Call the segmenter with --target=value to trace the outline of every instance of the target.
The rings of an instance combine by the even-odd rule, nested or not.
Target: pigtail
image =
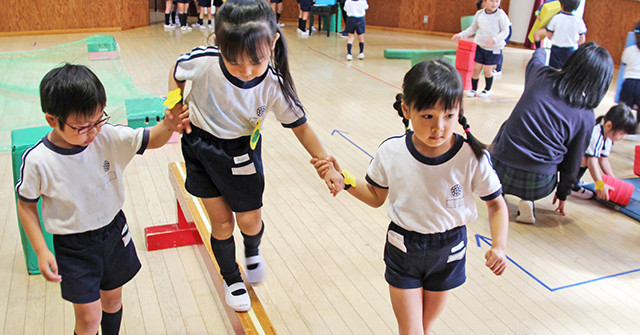
[[[460,116],[458,120],[459,124],[462,126],[465,133],[467,142],[471,147],[475,155],[480,160],[485,153],[484,150],[486,150],[486,145],[481,142],[471,134],[469,125],[467,122],[466,118],[463,114],[462,109],[460,112]]]
[[[401,118],[405,128],[405,133],[408,133],[410,130],[409,124],[409,120],[404,117],[404,114],[402,110],[402,105],[403,95],[404,94],[400,93],[396,95],[396,100],[393,105],[393,107]]]
[[[302,105],[299,100],[291,74],[288,59],[288,47],[284,35],[281,30],[277,28],[280,36],[276,42],[273,54],[273,62],[274,68],[279,75],[278,79],[281,89],[290,108],[294,110],[298,109],[300,110],[304,110]]]
[[[603,121],[604,117],[604,115],[602,115],[598,116],[595,120],[595,123],[596,125],[601,123]]]

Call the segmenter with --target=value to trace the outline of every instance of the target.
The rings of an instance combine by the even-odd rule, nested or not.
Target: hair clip
[[[470,127],[469,126],[465,128],[464,129],[465,134],[466,133],[470,133]]]

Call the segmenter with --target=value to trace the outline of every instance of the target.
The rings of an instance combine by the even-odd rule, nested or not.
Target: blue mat
[[[635,189],[633,194],[628,205],[624,206],[608,201],[601,200],[596,197],[598,201],[638,221],[640,221],[640,178],[634,177],[635,178],[621,179],[634,185]],[[586,189],[588,189],[595,192],[595,187],[593,183],[589,184],[581,185]]]

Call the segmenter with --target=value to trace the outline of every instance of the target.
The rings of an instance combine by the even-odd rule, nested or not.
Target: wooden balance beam
[[[210,240],[210,228],[208,216],[200,199],[189,194],[184,187],[186,171],[184,162],[171,162],[169,166],[169,176],[176,197],[179,223],[145,228],[148,249],[153,250],[192,244],[197,244],[218,294],[222,301],[229,320],[236,334],[262,334],[266,335],[277,334],[259,299],[250,285],[246,284],[247,290],[251,299],[251,309],[247,312],[236,312],[225,304],[224,297],[223,280],[219,273],[219,268],[211,249]]]

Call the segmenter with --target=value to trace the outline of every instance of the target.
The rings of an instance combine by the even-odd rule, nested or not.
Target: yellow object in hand
[[[182,101],[181,88],[176,89],[169,92],[167,97],[163,104],[170,109],[172,109],[175,105],[181,101]]]
[[[346,169],[343,169],[341,172],[342,176],[343,174],[345,185],[345,189],[347,189],[351,187],[356,187],[356,180],[355,176]]]
[[[594,184],[595,186],[596,191],[600,191],[604,189],[605,184],[604,181],[600,180],[596,180]]]

